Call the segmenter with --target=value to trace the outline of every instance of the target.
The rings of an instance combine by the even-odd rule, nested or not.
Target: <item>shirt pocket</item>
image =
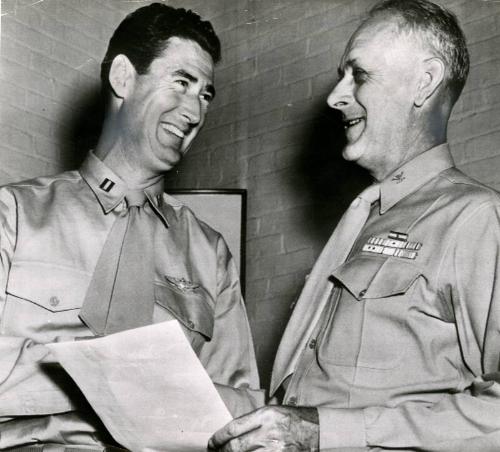
[[[197,286],[189,289],[181,289],[170,283],[164,283],[155,282],[155,303],[167,311],[175,319],[177,319],[183,328],[195,351],[199,351],[204,342],[212,340],[214,325],[214,314],[212,298],[208,291],[201,286]]]
[[[347,262],[334,271],[333,278],[345,291],[342,295],[333,318],[332,334],[335,333],[335,324],[344,325],[343,337],[336,337],[330,348],[334,351],[338,346],[339,350],[332,352],[350,365],[375,369],[394,369],[399,365],[408,348],[410,335],[407,321],[411,306],[416,281],[423,275],[421,269],[413,263],[393,258],[384,259],[360,255]],[[342,351],[344,347],[342,342],[350,341],[350,345],[345,346],[346,353]],[[336,318],[344,314],[344,318]]]
[[[1,322],[3,334],[18,335],[32,338],[40,342],[52,341],[59,336],[89,334],[87,330],[78,317],[90,280],[90,274],[84,271],[70,267],[49,263],[42,262],[14,261],[10,270],[6,291],[7,296]]]

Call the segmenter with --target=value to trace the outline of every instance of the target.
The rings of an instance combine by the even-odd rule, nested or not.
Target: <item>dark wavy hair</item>
[[[375,5],[368,13],[367,21],[385,15],[394,16],[397,22],[400,32],[415,33],[430,50],[445,63],[446,68],[445,79],[445,84],[454,103],[460,95],[465,84],[469,70],[469,56],[464,35],[454,14],[446,9],[427,0],[383,0]]]
[[[110,40],[106,54],[101,65],[101,80],[103,93],[109,92],[109,72],[113,59],[120,54],[126,55],[134,66],[138,74],[146,74],[153,60],[160,56],[166,45],[169,38],[178,37],[191,40],[199,44],[202,49],[209,53],[216,64],[219,60],[221,55],[220,42],[210,22],[202,20],[200,16],[192,11],[181,8],[175,8],[158,2],[142,7],[127,15],[117,28]]]

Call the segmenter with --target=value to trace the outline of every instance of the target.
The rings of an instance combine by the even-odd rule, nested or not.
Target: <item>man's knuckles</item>
[[[274,406],[267,406],[261,409],[261,418],[263,422],[272,422],[281,421],[289,416],[284,411],[282,407]]]
[[[232,438],[240,435],[244,430],[243,428],[245,424],[243,420],[236,419],[236,420],[228,424],[225,428],[223,433],[225,438]]]

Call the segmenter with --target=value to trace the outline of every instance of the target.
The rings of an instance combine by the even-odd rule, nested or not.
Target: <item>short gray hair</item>
[[[427,0],[383,0],[375,5],[369,12],[365,22],[380,16],[393,16],[396,20],[401,32],[417,32],[421,37],[423,43],[429,47],[432,52],[444,62],[446,67],[445,82],[453,103],[459,98],[466,81],[469,70],[469,56],[464,35],[454,14],[446,9]]]

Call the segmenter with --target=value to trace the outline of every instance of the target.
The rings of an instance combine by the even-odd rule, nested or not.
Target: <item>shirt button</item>
[[[312,339],[309,343],[309,347],[310,349],[314,349],[316,347],[316,343],[317,343],[315,339]]]
[[[191,320],[187,320],[189,321],[187,323],[189,328],[193,329],[195,325]]]
[[[297,405],[297,401],[296,397],[292,397],[294,396],[288,398],[287,405],[293,406]]]
[[[54,307],[58,306],[60,302],[58,298],[56,296],[52,296],[49,300],[49,304],[53,307]]]
[[[366,289],[364,289],[359,292],[359,297],[363,297],[366,293]]]

